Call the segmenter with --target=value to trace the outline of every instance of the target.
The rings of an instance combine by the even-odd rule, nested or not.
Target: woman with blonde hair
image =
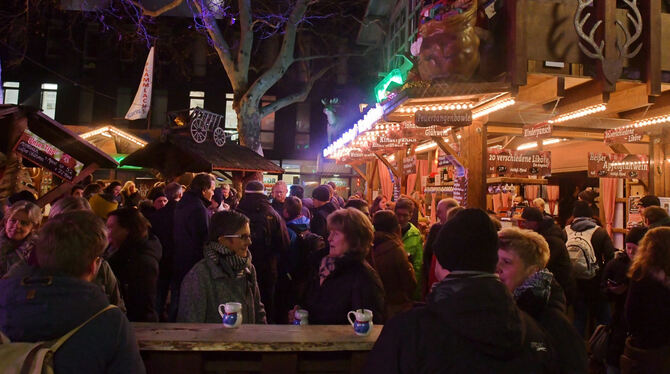
[[[306,293],[300,305],[309,312],[309,320],[311,324],[347,324],[347,313],[352,310],[363,309],[370,309],[373,313],[373,319],[375,323],[382,323],[384,319],[384,289],[379,275],[365,260],[373,241],[373,227],[368,217],[355,208],[338,209],[327,217],[329,234],[328,241],[330,245],[328,254],[321,259],[318,270],[308,282]],[[291,312],[288,319],[292,318]]]
[[[514,227],[502,229],[498,235],[499,239],[497,272],[501,280],[512,293],[518,307],[533,317],[554,341],[553,345],[558,355],[559,368],[561,373],[587,373],[587,362],[586,349],[583,340],[565,316],[566,303],[563,291],[554,279],[553,274],[546,269],[550,254],[549,247],[545,239],[539,233]]]
[[[122,207],[138,207],[141,197],[136,187],[135,183],[131,181],[127,181],[124,185],[121,190],[121,194],[123,198]]]
[[[625,315],[629,331],[629,335],[621,361],[621,373],[670,373],[670,227],[658,227],[647,232],[640,243],[628,273],[631,280],[625,310]]]
[[[36,205],[27,201],[18,201],[11,206],[7,214],[2,221],[2,226],[0,230],[0,278],[2,278],[9,270],[13,265],[22,262],[28,262],[33,246],[34,233],[38,230],[42,217],[40,208]]]

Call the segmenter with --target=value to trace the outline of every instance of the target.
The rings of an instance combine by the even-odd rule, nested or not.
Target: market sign
[[[14,151],[18,153],[32,162],[50,171],[59,177],[70,182],[80,173],[84,165],[80,162],[30,131],[26,128],[14,148]]]
[[[542,123],[529,125],[523,125],[523,137],[528,138],[537,138],[535,139],[551,137],[553,126],[551,123],[546,122]]]
[[[461,175],[456,175],[454,179],[453,194],[453,198],[459,202],[460,206],[467,206],[467,200],[468,194],[467,192],[468,188],[468,184],[467,169],[463,169]]]
[[[403,122],[401,126],[400,132],[402,136],[407,137],[413,137],[421,140],[428,139],[435,136],[440,137],[444,137],[448,136],[451,130],[449,127],[440,127],[436,126],[420,127],[412,122]],[[398,132],[395,132],[390,135],[393,136],[397,136]]]
[[[635,154],[637,155],[608,153],[598,153],[590,152],[588,155],[588,177],[609,178],[641,179],[644,183],[648,185],[649,175],[649,159],[647,155]]]
[[[335,161],[338,164],[346,164],[357,163],[371,160],[376,158],[375,154],[370,152],[356,149],[353,149]]]
[[[417,172],[416,163],[416,157],[414,156],[406,156],[403,160],[403,175],[415,174]]]
[[[500,176],[511,176],[522,177],[535,176],[542,177],[551,175],[551,152],[534,150],[526,151],[518,151],[507,149],[488,148],[488,173]]]
[[[441,149],[438,149],[438,162],[437,166],[440,167],[448,166],[453,164],[452,160],[454,160],[452,156],[446,153]],[[460,155],[460,147],[458,143],[452,143],[454,144],[450,144],[451,148],[459,155]]]
[[[631,143],[641,141],[644,134],[640,129],[633,127],[628,128],[619,128],[606,130],[604,133],[604,142],[607,144],[618,144]]]
[[[416,111],[414,121],[417,127],[423,127],[436,126],[441,127],[460,127],[467,126],[472,124],[472,110],[439,110],[437,111]]]

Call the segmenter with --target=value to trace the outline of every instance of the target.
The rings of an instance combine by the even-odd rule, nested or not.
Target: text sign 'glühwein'
[[[607,153],[596,153],[590,152],[588,156],[588,177],[611,178],[623,178],[640,179],[646,184],[648,184],[649,176],[649,160],[648,156],[639,154],[635,155]]]
[[[416,157],[414,156],[406,156],[403,160],[403,173],[404,175],[415,174],[416,172]]]
[[[550,137],[552,133],[553,127],[551,123],[546,122],[542,123],[530,125],[523,125],[523,137],[528,138],[543,138]]]
[[[447,127],[447,128],[435,126],[419,127],[415,124],[411,122],[403,122],[401,126],[401,131],[402,136],[407,137],[412,137],[420,139],[428,139],[434,136],[441,137],[445,137],[449,135],[451,128]],[[391,133],[392,137],[393,135],[398,133]]]
[[[489,156],[487,165],[488,167],[488,173],[500,176],[512,176],[519,177],[536,176],[541,177],[551,175],[551,151],[518,151],[506,149],[499,149],[491,148],[488,150]]]
[[[472,124],[472,112],[469,110],[443,110],[441,111],[417,111],[415,114],[415,124],[419,127],[437,126],[440,127],[462,127]]]
[[[19,139],[14,149],[18,153],[32,162],[52,172],[59,177],[63,179],[71,182],[82,169],[83,164],[62,151],[45,140],[26,129]]]
[[[615,143],[620,144],[637,142],[642,140],[643,134],[639,129],[633,127],[629,128],[609,129],[604,132],[604,142],[607,144],[613,144]]]

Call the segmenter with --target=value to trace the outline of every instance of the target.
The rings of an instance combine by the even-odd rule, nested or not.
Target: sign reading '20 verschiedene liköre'
[[[417,111],[415,114],[415,122],[416,126],[421,127],[437,126],[440,127],[462,127],[472,124],[472,112],[469,110],[443,110],[439,111]]]

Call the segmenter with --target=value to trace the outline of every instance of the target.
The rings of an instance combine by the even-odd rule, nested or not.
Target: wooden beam
[[[66,181],[57,187],[51,190],[37,200],[37,206],[43,207],[65,193],[69,192],[73,186],[77,184],[83,180],[92,173],[99,168],[98,163],[92,163],[87,166],[74,178],[72,182]]]
[[[648,96],[659,96],[661,93],[661,50],[662,43],[661,34],[661,0],[645,0],[638,3],[643,18],[642,41],[643,46],[642,53],[645,62],[643,72],[646,83],[647,91]]]
[[[381,152],[375,152],[376,157],[389,168],[395,177],[400,178],[401,176],[396,168],[391,165],[390,163],[384,156]]]
[[[441,137],[433,137],[431,138],[435,141],[439,148],[443,150],[446,154],[450,155],[452,159],[462,167],[466,166],[465,165],[464,161],[460,158],[457,152],[445,142],[444,141]]]
[[[513,91],[527,83],[527,63],[528,59],[527,55],[526,30],[526,0],[507,0],[505,4],[505,13],[507,29],[507,41],[506,45],[508,74],[510,83],[512,84]]]
[[[670,114],[670,91],[668,91],[655,98],[654,103],[647,108],[642,108],[630,111],[623,115],[634,120],[636,120]]]
[[[608,145],[615,153],[626,154],[631,154],[631,153],[626,147],[624,144],[608,144]]]
[[[368,179],[366,175],[362,172],[358,166],[353,164],[350,164],[351,168],[362,178],[366,181],[367,184]]]
[[[462,156],[468,172],[467,203],[467,207],[486,209],[486,204],[487,182],[486,178],[487,164],[487,146],[486,142],[487,136],[487,129],[483,122],[478,121],[474,121],[472,125],[463,128],[461,143]]]
[[[516,101],[521,103],[544,104],[558,100],[565,93],[563,88],[565,81],[564,77],[556,77],[549,76],[548,78],[541,82],[531,86],[526,85],[519,88],[519,92],[516,98]]]
[[[618,82],[616,86],[616,91],[610,94],[606,111],[593,115],[596,117],[614,113],[618,113],[648,106],[649,104],[646,85],[640,83],[622,82]],[[604,103],[602,92],[599,82],[595,81],[591,81],[566,91],[565,97],[560,102],[557,108],[560,114],[564,114],[588,107]]]

